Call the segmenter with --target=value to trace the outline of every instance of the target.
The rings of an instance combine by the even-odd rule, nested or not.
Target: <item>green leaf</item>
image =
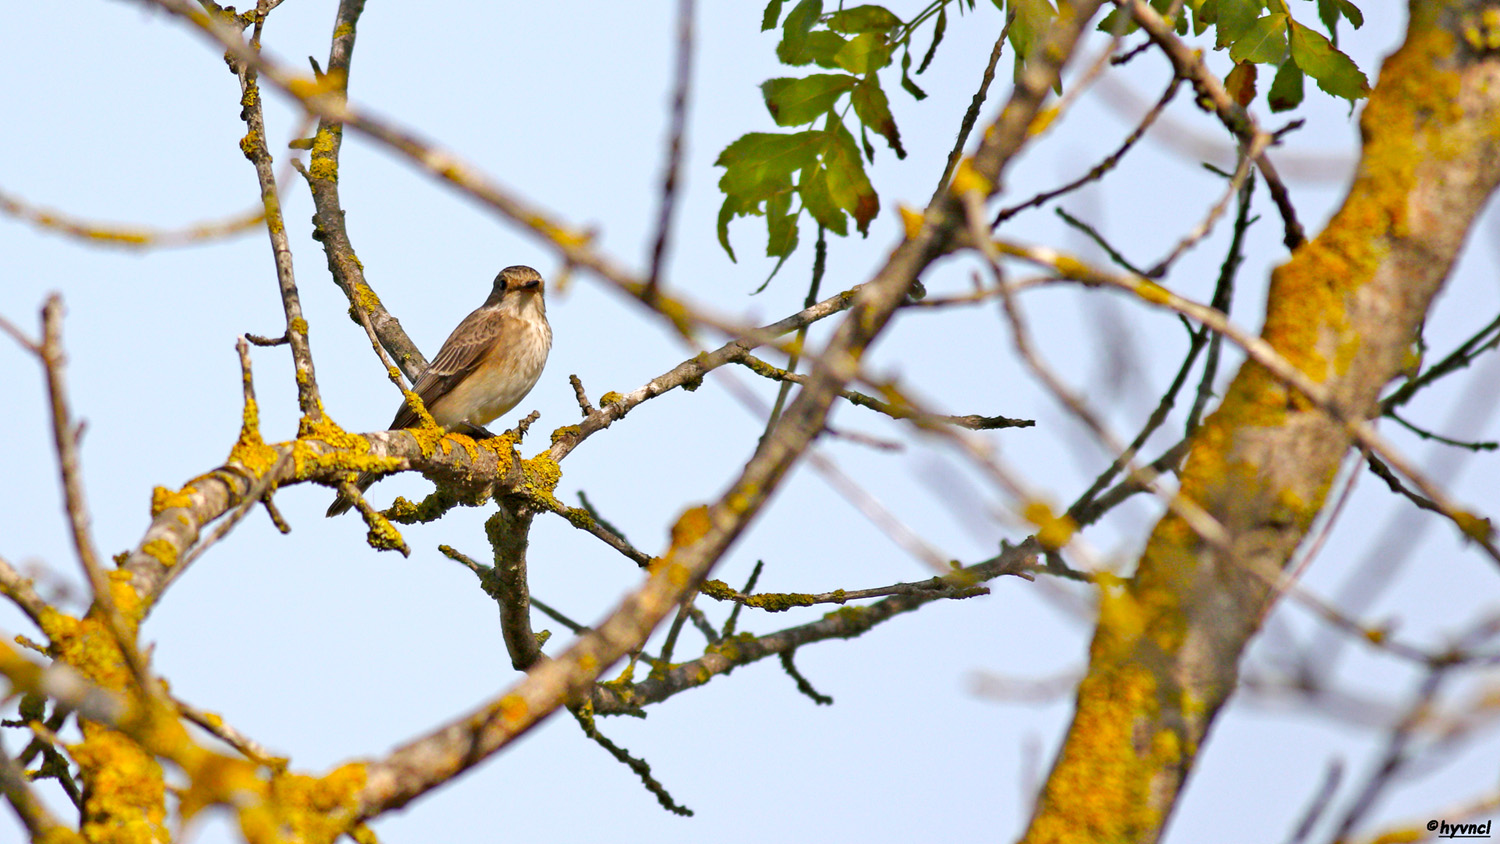
[[[779,21],[783,3],[783,0],[770,0],[764,11],[761,31],[768,31],[775,28]]]
[[[719,242],[732,261],[737,263],[737,259],[730,243],[728,235],[728,227],[731,220],[739,213],[739,206],[732,197],[727,197],[721,207],[717,220],[717,231]]]
[[[1216,4],[1216,0],[1200,0],[1200,2],[1188,2],[1187,4],[1192,16],[1192,31],[1194,36],[1199,36],[1205,31],[1210,23],[1208,17],[1210,5]]]
[[[725,194],[752,203],[763,201],[789,180],[791,174],[816,160],[822,146],[826,143],[823,131],[806,131],[792,134],[748,133],[732,143],[721,152],[715,164],[727,168],[718,185]]]
[[[1325,36],[1291,20],[1290,44],[1292,58],[1300,69],[1317,82],[1319,88],[1332,95],[1352,101],[1366,96],[1369,91],[1368,80],[1348,56],[1334,48]]]
[[[836,57],[849,41],[831,31],[819,29],[809,33],[801,57],[800,64],[814,63],[824,68],[839,69]]]
[[[725,197],[718,219],[718,234],[722,246],[733,260],[735,256],[728,239],[728,224],[734,217],[761,214],[760,204],[780,194],[792,191],[791,175],[816,161],[827,142],[827,133],[823,131],[806,131],[792,134],[748,133],[727,146],[720,154],[715,164],[726,169],[718,184]]]
[[[834,204],[852,215],[859,231],[867,236],[870,222],[879,211],[879,199],[865,172],[859,151],[851,134],[840,122],[828,129],[829,142],[824,155],[824,162],[827,169],[829,194]]]
[[[1177,17],[1173,18],[1169,16],[1177,0],[1149,0],[1149,5],[1163,17],[1169,23],[1173,26],[1177,34],[1183,35],[1187,32],[1186,17],[1180,14],[1180,9]]]
[[[821,15],[821,0],[801,0],[787,16],[783,24],[783,37],[776,50],[778,59],[783,63],[791,65],[807,64],[812,60],[803,58],[809,34]]]
[[[1338,6],[1345,18],[1349,20],[1352,25],[1356,30],[1362,27],[1364,23],[1364,17],[1360,9],[1353,4],[1350,0],[1336,0]]]
[[[871,74],[856,86],[851,97],[854,111],[863,124],[884,137],[887,143],[900,160],[907,156],[901,142],[899,132],[891,112],[887,96],[879,84],[878,76]]]
[[[1238,41],[1256,20],[1260,11],[1259,3],[1254,0],[1218,0],[1215,19],[1217,23],[1216,48],[1223,49]]]
[[[812,122],[831,110],[838,97],[855,87],[859,80],[852,76],[841,74],[815,74],[804,78],[780,78],[769,80],[761,85],[767,108],[776,123],[781,126],[798,126]]]
[[[1340,12],[1336,0],[1316,0],[1318,17],[1335,45],[1337,44],[1337,25],[1340,18]]]
[[[1130,15],[1117,8],[1110,11],[1101,19],[1097,27],[1098,31],[1114,36],[1117,34],[1122,36],[1134,33],[1139,27]]]
[[[820,225],[840,236],[847,236],[847,215],[835,205],[829,190],[827,169],[820,164],[813,164],[802,171],[798,181],[798,188],[803,205]]]
[[[934,30],[933,39],[916,72],[919,76],[925,71],[935,56],[935,53],[945,34],[947,24],[946,4],[940,7]]]
[[[1007,13],[1015,16],[1010,25],[1010,34],[1009,39],[1016,53],[1018,63],[1025,61],[1036,38],[1048,28],[1057,15],[1056,11],[1048,0],[1005,0],[1008,6]]]
[[[891,48],[886,43],[884,34],[867,31],[847,42],[834,58],[835,64],[851,73],[863,75],[873,73],[890,64]]]
[[[829,17],[828,22],[829,29],[848,34],[855,34],[869,32],[886,32],[900,26],[902,22],[897,16],[883,7],[874,5],[864,5],[838,11]]]
[[[1287,43],[1287,26],[1290,19],[1286,14],[1276,13],[1259,18],[1251,26],[1230,48],[1230,58],[1236,62],[1249,62],[1265,64],[1281,62],[1286,55]]]
[[[1303,72],[1292,59],[1287,59],[1280,67],[1274,79],[1267,98],[1272,112],[1281,112],[1293,109],[1300,105],[1304,97]]]
[[[767,203],[766,212],[768,235],[766,253],[768,257],[786,258],[796,248],[798,240],[797,216],[790,213],[792,191],[788,189],[771,197]]]
[[[915,84],[908,72],[911,63],[910,50],[908,49],[903,54],[901,65],[902,75],[901,86],[915,99],[919,101],[925,99],[927,95],[925,91]]]

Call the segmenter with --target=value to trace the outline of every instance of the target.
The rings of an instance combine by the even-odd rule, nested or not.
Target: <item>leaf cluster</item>
[[[785,260],[797,247],[799,218],[806,211],[820,227],[847,237],[850,220],[865,235],[881,204],[864,166],[876,156],[871,134],[878,135],[899,159],[907,156],[879,73],[891,67],[900,53],[901,87],[918,100],[927,96],[912,80],[912,37],[919,27],[932,20],[932,41],[914,73],[921,74],[929,65],[946,30],[948,0],[937,0],[907,22],[881,5],[860,5],[824,14],[822,0],[800,0],[783,16],[783,0],[771,0],[765,11],[761,31],[781,31],[775,54],[787,67],[815,67],[820,70],[804,76],[771,78],[761,86],[766,109],[778,127],[810,127],[791,132],[750,132],[737,139],[721,152],[715,164],[726,169],[718,184],[725,196],[718,218],[718,240],[732,259],[736,258],[729,239],[729,223],[739,216],[764,216],[768,232],[767,255]],[[961,12],[966,1],[972,11],[973,0],[957,0]]]
[[[1274,113],[1294,109],[1303,102],[1305,77],[1310,77],[1326,93],[1352,102],[1366,96],[1370,89],[1368,79],[1348,55],[1338,49],[1338,24],[1345,19],[1357,30],[1364,24],[1363,14],[1351,0],[1314,0],[1318,19],[1327,35],[1297,20],[1285,0],[1151,0],[1151,6],[1174,21],[1179,34],[1200,35],[1213,27],[1216,50],[1227,50],[1235,66],[1225,79],[1226,88],[1241,105],[1248,105],[1257,95],[1257,66],[1264,65],[1277,68],[1266,95],[1267,103]],[[1135,28],[1124,11],[1115,9],[1100,22],[1101,31],[1128,32]]]

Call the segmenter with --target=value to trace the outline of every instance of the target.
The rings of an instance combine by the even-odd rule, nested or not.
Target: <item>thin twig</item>
[[[812,307],[817,301],[817,297],[826,268],[827,253],[826,232],[825,228],[819,224],[814,250],[814,258],[808,292],[804,302],[804,308]],[[792,382],[788,380],[782,382],[771,410],[767,417],[766,425],[757,444],[757,448],[769,437],[779,419],[791,390]],[[804,325],[798,329],[786,368],[786,372],[795,372],[801,358],[801,353],[806,341],[808,326]]]
[[[950,571],[949,575],[937,576],[922,581],[898,583],[886,586],[857,590],[838,590],[820,594],[775,593],[749,594],[754,586],[754,578],[747,584],[746,591],[735,591],[720,581],[710,580],[703,585],[702,594],[719,601],[730,601],[737,605],[772,612],[782,612],[793,608],[827,604],[843,605],[850,601],[899,595],[922,595],[926,597],[960,599],[989,594],[989,588],[974,583],[971,577]],[[1026,567],[1017,567],[1012,573],[1024,578],[1029,576]]]
[[[744,604],[736,601],[720,633],[720,638],[727,638],[734,634],[740,612]],[[764,568],[764,561],[758,559],[740,593],[744,595],[750,595],[753,591]]]
[[[795,666],[794,659],[795,650],[787,650],[780,653],[780,661],[783,669],[793,680],[799,692],[812,700],[818,705],[831,705],[835,702],[831,696],[820,694]]]
[[[663,785],[651,776],[650,767],[646,762],[635,757],[599,732],[594,722],[593,716],[582,706],[571,706],[570,710],[588,737],[599,745],[638,776],[645,788],[655,796],[662,807],[675,814],[686,817],[694,816],[692,810],[677,803]]]
[[[1205,218],[1179,242],[1169,254],[1143,274],[1149,278],[1162,278],[1176,260],[1210,233],[1218,219],[1223,215],[1231,199],[1241,193],[1252,173],[1251,162],[1262,153],[1269,142],[1269,135],[1261,133],[1253,137],[1247,150],[1242,150],[1239,162],[1227,188],[1218,201],[1213,205]]]
[[[1177,37],[1171,25],[1143,0],[1113,0],[1119,7],[1130,15],[1162,50],[1172,64],[1177,75],[1189,80],[1198,94],[1198,101],[1207,108],[1211,108],[1221,122],[1247,149],[1259,151],[1252,157],[1263,176],[1284,222],[1284,245],[1291,251],[1305,242],[1305,235],[1297,219],[1286,188],[1265,151],[1271,139],[1258,125],[1254,117],[1230,97],[1218,79],[1207,67],[1201,51],[1190,47]]]
[[[167,580],[168,585],[179,577],[212,546],[228,535],[257,503],[268,500],[275,479],[291,456],[283,453],[270,470],[255,478],[239,505],[230,514],[213,532],[190,549],[172,569]],[[243,398],[247,412],[256,405],[252,371],[248,348],[245,338],[241,337],[236,344],[241,366]],[[242,431],[242,436],[260,436],[257,431]]]
[[[1382,409],[1387,415],[1406,403],[1420,390],[1446,375],[1467,367],[1480,353],[1500,347],[1500,316],[1498,316],[1437,363],[1422,371],[1420,375],[1408,381],[1382,401]]]
[[[1220,270],[1210,307],[1228,316],[1231,308],[1236,275],[1243,261],[1243,243],[1249,227],[1255,221],[1250,216],[1253,194],[1254,178],[1247,178],[1241,190],[1239,205],[1230,245]],[[1194,402],[1184,426],[1185,435],[1189,436],[1197,430],[1212,396],[1222,354],[1223,336],[1212,332],[1207,357]],[[1200,325],[1199,331],[1208,331],[1207,327]]]
[[[594,407],[590,402],[580,378],[575,374],[570,374],[569,380],[574,390],[575,396],[582,414],[585,418],[594,412]]]
[[[1335,759],[1328,767],[1321,785],[1310,801],[1288,840],[1287,844],[1302,844],[1307,838],[1318,821],[1331,805],[1342,778],[1343,764]]]
[[[92,536],[90,515],[83,484],[78,442],[82,434],[82,426],[73,424],[68,403],[62,333],[63,304],[60,295],[51,294],[43,307],[43,338],[39,353],[44,367],[51,411],[54,445],[58,459],[70,532],[76,554],[90,584],[94,605],[100,612],[140,691],[154,697],[158,690],[136,645],[135,624],[127,620],[120,610],[109,578],[104,571]]]
[[[1372,808],[1377,797],[1391,782],[1400,769],[1410,760],[1410,748],[1416,729],[1424,721],[1444,682],[1448,677],[1450,666],[1433,665],[1429,668],[1403,717],[1393,728],[1388,738],[1384,752],[1343,815],[1331,840],[1346,841],[1354,828]]]
[[[960,159],[987,95],[988,89],[993,80],[997,65],[1016,15],[1011,11],[994,45],[981,80],[980,85],[963,117],[952,148],[929,204],[935,203],[948,189],[950,181]]]
[[[1076,190],[1092,181],[1097,181],[1116,167],[1126,154],[1145,134],[1175,96],[1182,80],[1175,76],[1161,97],[1119,147],[1080,177],[1058,188],[1040,193],[1020,204],[1003,209],[997,213],[991,225],[992,229],[1027,208],[1037,207],[1051,200]]]
[[[248,759],[257,763],[279,769],[284,768],[287,762],[286,758],[278,756],[225,722],[222,717],[198,708],[174,696],[173,701],[182,716],[231,746]]]
[[[646,298],[652,301],[657,293],[670,236],[685,134],[687,103],[692,78],[692,54],[694,43],[694,0],[678,0],[675,80],[671,111],[671,132],[661,192],[660,206],[646,287]]]
[[[1206,344],[1209,352],[1195,401],[1188,418],[1187,435],[1191,435],[1196,429],[1217,369],[1221,336],[1200,325],[1190,336],[1189,348],[1176,376],[1156,408],[1122,455],[1114,461],[1068,509],[1068,514],[1082,525],[1090,523],[1104,512],[1091,506],[1096,497],[1139,451],[1154,432],[1164,424],[1197,357]],[[1242,261],[1243,239],[1249,225],[1248,215],[1253,177],[1246,180],[1240,195],[1240,205],[1230,246],[1221,267],[1212,302],[1213,307],[1227,314],[1237,271]]]
[[[1290,363],[1266,341],[1231,323],[1221,312],[1184,298],[1144,278],[1107,273],[1091,267],[1081,260],[1044,247],[1026,247],[994,241],[997,248],[1006,254],[1049,267],[1061,277],[1088,284],[1111,286],[1130,292],[1153,306],[1164,308],[1204,324],[1224,336],[1244,351],[1247,357],[1264,367],[1276,378],[1340,423],[1354,440],[1395,469],[1438,507],[1440,512],[1483,548],[1491,558],[1500,564],[1500,551],[1479,518],[1459,507],[1404,455],[1369,424],[1338,404],[1323,385],[1315,382]]]
[[[1013,344],[1026,366],[1054,397],[1090,430],[1117,458],[1125,454],[1125,447],[1109,430],[1079,394],[1067,387],[1047,363],[1037,354],[1027,325],[1015,296],[1006,290],[1002,292],[1002,310],[1010,326]],[[1149,489],[1210,545],[1221,551],[1228,551],[1228,535],[1223,526],[1197,504],[1180,496],[1162,492],[1150,481],[1144,481]],[[987,235],[982,219],[983,209],[971,196],[966,205],[970,235],[980,247],[997,284],[1004,286],[1004,279],[998,262],[1000,250]],[[1126,468],[1132,478],[1141,479],[1138,468],[1127,459]]]
[[[25,613],[29,619],[40,627],[43,614],[50,609],[49,604],[37,593],[31,580],[25,577],[3,558],[0,558],[0,594],[3,594]]]
[[[231,59],[231,67],[240,81],[243,107],[240,114],[248,130],[241,148],[254,167],[259,185],[286,323],[286,334],[291,348],[295,369],[300,413],[306,422],[321,422],[322,408],[307,333],[307,323],[303,316],[293,269],[292,252],[281,205],[271,154],[266,142],[266,133],[256,69],[251,63]],[[252,53],[259,54],[261,34],[269,8],[268,0],[259,0],[255,21],[248,47]],[[204,5],[223,17],[223,11],[211,0],[204,0]]]
[[[944,423],[974,430],[1034,427],[1034,420],[1016,419],[1002,416],[960,415],[931,414],[905,403],[899,405],[886,402],[853,390],[842,390],[839,395],[853,404],[873,410],[895,419],[921,418],[926,422]],[[791,371],[778,368],[753,355],[748,353],[733,361],[766,378],[787,383],[805,384],[809,377]]]
[[[42,229],[85,241],[91,246],[109,246],[131,249],[172,248],[193,245],[243,234],[252,230],[264,221],[264,212],[258,207],[223,219],[201,222],[174,229],[161,229],[148,226],[98,222],[81,219],[56,210],[32,204],[10,193],[0,191],[0,212],[18,218]]]
[[[68,831],[61,822],[36,795],[22,766],[11,757],[4,747],[0,744],[0,791],[13,808],[32,841],[64,840]]]

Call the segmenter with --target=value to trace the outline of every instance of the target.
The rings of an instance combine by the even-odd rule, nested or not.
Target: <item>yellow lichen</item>
[[[376,512],[372,517],[367,517],[367,529],[366,541],[373,548],[380,550],[395,550],[405,554],[409,551],[408,547],[400,533],[390,521]]]
[[[48,651],[51,656],[77,670],[94,683],[111,690],[122,690],[130,686],[131,676],[117,645],[101,620],[95,616],[87,616],[81,620],[49,608],[41,614],[40,624],[49,641]]]
[[[670,531],[670,550],[666,556],[668,560],[679,550],[694,544],[704,537],[713,528],[708,506],[698,505],[683,512]]]
[[[165,785],[160,764],[126,736],[85,720],[81,725],[84,740],[68,746],[69,753],[79,768],[80,777],[89,785],[84,806],[83,836],[89,841],[127,843],[171,840],[165,824]]]
[[[192,495],[197,493],[197,489],[191,485],[187,485],[175,492],[161,486],[153,487],[150,514],[154,518],[167,509],[172,508],[191,508],[193,501]]]
[[[513,729],[522,725],[529,715],[530,709],[524,698],[518,695],[512,694],[502,697],[496,706],[498,713],[507,726]]]
[[[950,189],[956,196],[962,196],[967,193],[976,192],[982,197],[987,197],[993,189],[993,182],[979,172],[974,166],[970,157],[964,157],[956,168],[951,180]]]
[[[1043,842],[1134,840],[1138,831],[1154,828],[1161,821],[1150,797],[1151,772],[1157,763],[1154,753],[1138,753],[1134,741],[1135,724],[1157,710],[1156,681],[1147,667],[1137,663],[1128,663],[1100,672],[1092,672],[1080,687],[1078,711],[1060,758],[1049,779],[1026,841]],[[1060,811],[1047,811],[1053,805],[1066,808]],[[1171,748],[1163,746],[1157,752],[1171,752]]]
[[[903,226],[905,237],[909,240],[915,238],[921,231],[924,221],[922,212],[899,203],[897,207]]]
[[[588,652],[580,654],[577,658],[577,664],[580,671],[586,674],[592,675],[600,669],[599,662],[595,655]]]
[[[1032,500],[1025,505],[1023,513],[1025,518],[1037,528],[1036,538],[1047,550],[1056,550],[1068,545],[1077,530],[1077,523],[1067,514],[1057,515],[1050,505],[1040,500]]]
[[[320,778],[288,773],[275,773],[267,784],[265,798],[240,809],[239,816],[241,830],[247,840],[255,844],[290,841],[331,842],[353,825],[357,798],[367,779],[367,770],[363,764],[350,764],[341,767]]]
[[[1036,137],[1045,132],[1058,115],[1058,108],[1055,104],[1038,110],[1027,130],[1028,137]]]
[[[164,538],[157,538],[144,543],[141,547],[142,552],[154,558],[164,566],[173,566],[177,561],[178,550],[171,542]]]
[[[522,461],[521,468],[522,481],[520,491],[543,504],[547,509],[560,513],[568,508],[555,498],[554,492],[561,478],[561,470],[559,464],[551,457],[549,452],[543,451],[531,459]]]
[[[1157,283],[1147,280],[1141,280],[1135,289],[1135,293],[1142,299],[1152,304],[1163,305],[1171,301],[1173,297],[1170,292]]]

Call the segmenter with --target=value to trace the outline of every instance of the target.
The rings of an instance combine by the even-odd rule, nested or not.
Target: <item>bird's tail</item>
[[[350,510],[354,505],[354,499],[340,493],[333,502],[326,512],[326,517],[334,517]],[[378,479],[379,475],[367,472],[359,474],[355,482],[356,488],[362,493],[366,490]]]

